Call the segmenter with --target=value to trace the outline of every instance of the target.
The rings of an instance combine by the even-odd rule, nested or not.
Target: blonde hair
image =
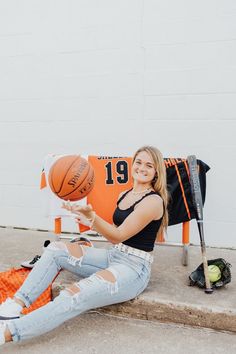
[[[156,172],[155,175],[154,179],[152,182],[152,186],[155,191],[160,195],[163,200],[164,208],[163,217],[161,226],[157,235],[163,231],[163,229],[167,230],[166,229],[168,225],[168,212],[167,208],[169,199],[169,197],[167,189],[167,182],[166,169],[164,161],[162,154],[156,147],[150,146],[147,145],[140,148],[135,152],[132,163],[134,163],[134,161],[138,154],[143,151],[147,152],[152,158],[154,162],[154,167]]]

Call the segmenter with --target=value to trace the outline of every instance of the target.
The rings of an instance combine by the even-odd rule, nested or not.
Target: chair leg
[[[190,223],[188,220],[187,222],[183,222],[182,227],[182,240],[183,248],[182,263],[185,267],[186,266],[188,265],[189,253],[189,237]]]
[[[54,223],[54,233],[58,235],[59,234],[61,234],[61,217],[57,218],[55,218]]]

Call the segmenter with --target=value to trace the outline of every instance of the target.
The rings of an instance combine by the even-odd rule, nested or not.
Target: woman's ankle
[[[26,307],[24,303],[21,299],[17,298],[14,296],[13,298],[16,303],[22,306],[22,308]]]
[[[12,335],[7,326],[4,334],[5,338],[5,342],[9,342],[12,341]]]

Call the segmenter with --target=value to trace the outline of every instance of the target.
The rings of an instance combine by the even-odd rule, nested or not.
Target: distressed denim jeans
[[[18,319],[8,321],[7,324],[12,336],[13,341],[19,341],[32,338],[52,330],[66,321],[88,310],[104,306],[127,301],[136,297],[146,288],[150,278],[151,264],[150,262],[134,255],[126,254],[112,247],[108,249],[104,249],[82,246],[83,254],[82,258],[76,258],[70,255],[66,247],[56,248],[51,243],[46,249],[41,257],[15,296],[23,301],[28,308],[34,302],[53,280],[60,270],[65,269],[83,278],[77,282],[78,291],[74,294],[65,289],[52,301],[38,309]],[[105,269],[109,270],[115,278],[115,282],[110,282],[95,273]],[[58,243],[62,246],[62,241]]]

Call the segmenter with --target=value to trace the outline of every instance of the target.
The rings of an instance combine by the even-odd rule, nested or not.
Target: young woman
[[[13,299],[7,299],[0,307],[0,344],[10,341],[20,341],[40,335],[53,329],[68,320],[90,309],[126,301],[135,298],[147,287],[150,278],[151,264],[153,260],[152,252],[157,234],[168,225],[167,203],[168,199],[166,184],[166,171],[162,155],[158,149],[150,146],[144,146],[134,154],[132,165],[133,188],[120,195],[113,216],[114,225],[108,223],[96,214],[91,205],[86,206],[63,204],[63,207],[77,215],[79,221],[90,223],[91,228],[95,230],[113,244],[109,249],[102,249],[84,246],[75,243],[53,242],[48,246],[20,289],[16,293]],[[24,316],[19,317],[23,307],[29,307],[48,286],[62,268],[84,277],[61,292],[59,296],[46,305]]]

